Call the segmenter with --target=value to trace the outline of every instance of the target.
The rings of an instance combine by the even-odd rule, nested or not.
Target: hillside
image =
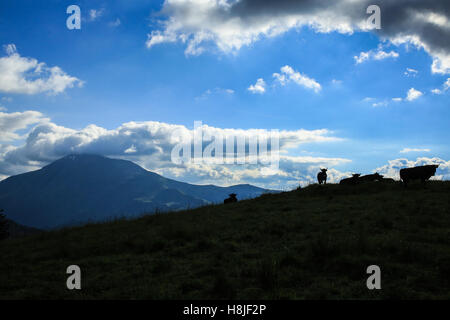
[[[145,216],[134,220],[120,220],[53,231],[0,243],[0,298],[131,299],[192,299],[203,298],[270,299],[407,299],[450,299],[450,182],[431,181],[425,189],[418,183],[405,190],[399,183],[392,184],[374,183],[357,186],[315,185],[299,190],[277,194],[265,194],[258,198],[227,205],[210,205],[192,210]],[[82,271],[82,291],[68,291],[65,286],[67,265],[78,264]],[[382,289],[369,291],[366,287],[366,267],[373,264],[380,266]]]
[[[8,224],[8,229],[9,237],[14,238],[21,237],[34,234],[41,232],[39,229],[37,229],[25,226],[18,224],[11,220],[7,220]]]
[[[10,177],[0,182],[0,204],[9,218],[22,225],[43,229],[97,221],[102,221],[122,216],[131,217],[139,215],[145,212],[164,211],[170,211],[197,207],[207,204],[222,202],[231,193],[237,193],[240,199],[256,197],[269,190],[249,185],[238,185],[227,187],[220,187],[212,185],[194,185],[169,179],[144,169],[131,161],[112,159],[97,155],[87,154],[77,154],[64,157],[38,170]]]

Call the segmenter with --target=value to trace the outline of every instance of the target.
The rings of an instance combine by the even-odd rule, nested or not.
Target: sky
[[[72,153],[95,153],[133,161],[147,169],[178,180],[198,184],[228,185],[246,183],[264,187],[285,190],[315,182],[319,168],[328,168],[329,181],[335,182],[354,173],[380,173],[398,179],[399,168],[432,163],[439,164],[435,179],[450,179],[449,115],[450,110],[450,3],[445,0],[423,1],[368,1],[364,0],[324,1],[257,0],[73,1],[4,0],[0,3],[0,179],[38,169],[59,158]],[[190,137],[195,130],[193,121],[201,121],[203,133],[226,136],[267,137],[274,129],[279,131],[280,160],[277,170],[266,169],[263,164],[173,163],[171,153],[182,135]],[[68,29],[69,5],[80,7],[80,29]],[[380,8],[380,29],[373,28],[366,20],[372,15],[365,10],[374,3]]]

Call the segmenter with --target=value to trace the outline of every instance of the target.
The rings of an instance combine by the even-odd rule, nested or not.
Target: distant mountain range
[[[64,157],[38,170],[10,177],[0,182],[0,208],[4,209],[8,218],[20,224],[31,227],[45,229],[93,221],[100,221],[123,216],[128,217],[146,213],[192,208],[208,204],[221,202],[231,193],[236,193],[239,199],[253,198],[270,191],[265,189],[246,184],[237,185],[228,187],[220,187],[212,185],[195,185],[176,181],[146,170],[130,161],[109,158],[97,155],[85,154],[77,154]]]

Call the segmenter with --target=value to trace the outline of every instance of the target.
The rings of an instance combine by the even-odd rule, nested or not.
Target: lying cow
[[[321,184],[323,183],[326,184],[327,176],[327,169],[321,169],[321,173],[320,171],[317,175],[318,183]]]
[[[377,173],[362,176],[358,178],[359,182],[367,182],[382,181],[383,177],[382,175],[381,175],[376,172]]]
[[[360,174],[353,174],[353,176],[349,178],[342,179],[339,184],[342,185],[354,185],[358,183],[359,181]]]
[[[224,200],[224,204],[229,203],[233,203],[238,201],[236,197],[237,195],[234,193],[230,194],[229,193],[229,198],[228,198]]]
[[[403,181],[405,186],[407,186],[408,182],[412,180],[421,180],[423,184],[432,176],[434,176],[437,169],[439,165],[423,165],[425,166],[420,166],[409,168],[405,168],[400,170],[400,177],[402,181]]]

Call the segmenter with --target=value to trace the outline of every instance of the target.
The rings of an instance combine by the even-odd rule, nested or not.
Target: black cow
[[[359,182],[359,178],[360,174],[353,174],[353,176],[349,178],[342,179],[339,184],[342,185],[354,185],[358,183]]]
[[[224,200],[224,204],[229,203],[233,203],[238,201],[236,197],[237,195],[234,193],[230,194],[229,193],[229,198],[228,198]]]
[[[327,169],[321,169],[321,173],[320,171],[317,175],[318,183],[321,184],[323,183],[326,184],[327,176]]]
[[[400,177],[402,181],[403,181],[405,186],[407,186],[408,182],[412,180],[421,180],[423,184],[432,176],[434,176],[437,169],[439,165],[423,165],[425,166],[420,166],[409,168],[405,168],[400,170]]]
[[[375,174],[371,174],[362,176],[358,178],[359,182],[367,182],[382,181],[383,177],[382,175],[381,175],[376,172]]]

